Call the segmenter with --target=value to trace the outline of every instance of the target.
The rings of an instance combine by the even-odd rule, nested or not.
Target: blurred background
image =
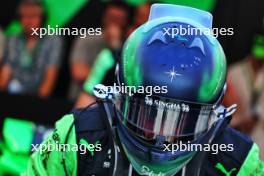
[[[164,0],[157,1],[137,0],[110,1],[106,0],[10,0],[2,2],[0,9],[0,176],[5,174],[16,175],[25,169],[32,141],[39,142],[51,129],[55,121],[61,118],[63,114],[70,112],[73,107],[85,107],[94,100],[92,93],[93,85],[100,83],[107,85],[113,85],[115,66],[119,59],[122,46],[127,37],[139,26],[147,20],[151,4],[156,2],[176,4],[190,6],[211,12],[214,18],[213,27],[234,29],[234,36],[219,36],[218,38],[224,49],[228,63],[227,93],[224,99],[224,105],[238,104],[238,109],[232,121],[231,126],[252,137],[260,146],[262,159],[264,159],[264,54],[264,1],[260,0]],[[82,38],[73,35],[57,36],[45,36],[40,39],[37,35],[32,35],[32,28],[46,27],[48,25],[69,28],[102,28],[102,35],[92,35]]]

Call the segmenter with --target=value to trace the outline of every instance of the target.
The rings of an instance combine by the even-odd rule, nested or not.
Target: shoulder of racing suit
[[[264,166],[263,162],[259,158],[259,150],[257,145],[247,136],[241,133],[230,127],[226,127],[222,133],[217,137],[211,146],[211,151],[208,157],[204,160],[202,172],[205,173],[201,175],[210,176],[216,176],[220,175],[231,176],[264,176]],[[219,152],[217,153],[212,151],[217,149]]]
[[[64,116],[58,121],[56,123],[54,131],[41,143],[42,147],[31,155],[27,170],[25,175],[34,176],[41,175],[45,176],[52,175],[64,176],[85,175],[110,175],[112,162],[111,160],[113,152],[108,150],[111,149],[110,142],[110,134],[108,134],[104,123],[101,117],[102,115],[98,104],[87,108],[73,110],[72,112]],[[45,146],[55,146],[56,144],[57,148],[49,148]]]
[[[114,166],[114,156],[113,145],[110,140],[113,140],[113,136],[107,131],[107,127],[105,123],[104,118],[106,119],[106,117],[101,117],[106,114],[103,113],[104,109],[100,108],[101,104],[96,104],[95,106],[83,109],[75,110],[73,112],[75,118],[75,122],[76,138],[78,144],[86,145],[86,152],[78,151],[78,165],[77,172],[78,176],[81,175],[112,175],[112,170]]]
[[[74,122],[74,118],[73,114],[68,114],[62,117],[58,122],[57,120],[54,131],[42,142],[38,148],[30,157],[25,175],[30,176],[40,176],[38,175],[44,176],[53,175],[60,176],[77,175],[77,160],[76,153],[72,147],[76,146],[76,138]]]

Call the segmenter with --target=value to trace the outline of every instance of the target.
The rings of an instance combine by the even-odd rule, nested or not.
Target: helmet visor
[[[115,103],[119,116],[119,118],[123,124],[125,126],[132,132],[146,140],[157,140],[157,136],[158,137],[162,136],[164,141],[171,142],[181,140],[192,141],[196,139],[203,133],[207,131],[211,123],[211,118],[213,110],[213,105],[188,103],[186,102],[172,100],[156,97],[157,98],[149,97],[142,98],[140,97],[132,97],[121,95],[115,98]]]

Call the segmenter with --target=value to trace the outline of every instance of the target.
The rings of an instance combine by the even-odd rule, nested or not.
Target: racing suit
[[[107,117],[107,113],[104,109],[103,104],[99,102],[92,106],[82,109],[75,110],[69,114],[65,115],[62,119],[57,122],[54,131],[42,144],[65,144],[70,145],[85,144],[87,152],[84,153],[80,150],[70,150],[64,151],[52,150],[46,149],[41,151],[41,148],[32,154],[27,170],[26,175],[33,176],[38,175],[75,176],[73,175],[84,176],[98,176],[115,175],[119,176],[132,175],[137,175],[131,166],[122,150],[120,143],[122,143],[115,134],[115,128],[111,128]],[[192,170],[192,166],[199,163],[200,167],[200,176],[264,176],[264,164],[259,158],[259,151],[258,147],[250,138],[229,127],[225,127],[214,140],[214,144],[233,144],[234,151],[219,152],[218,154],[208,153],[203,160],[194,160],[188,163],[186,167],[176,174],[176,176],[183,176],[186,168]],[[98,145],[99,150],[89,148],[90,144]],[[146,175],[154,175],[146,168],[142,167],[145,171]],[[112,115],[114,116],[114,108],[110,103],[109,107]]]

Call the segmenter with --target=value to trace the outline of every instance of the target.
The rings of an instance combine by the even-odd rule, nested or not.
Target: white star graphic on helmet
[[[166,72],[164,73],[169,74],[171,81],[172,82],[175,76],[181,76],[181,74],[178,74],[173,66],[172,70],[169,70],[169,72]]]

